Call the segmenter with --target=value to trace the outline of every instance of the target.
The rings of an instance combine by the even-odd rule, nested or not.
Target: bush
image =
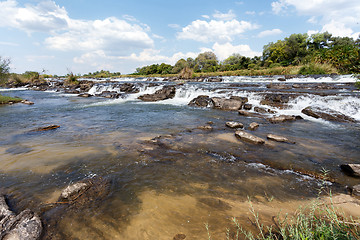
[[[3,59],[0,55],[0,84],[2,84],[7,81],[9,77],[10,65],[10,59],[4,58]]]
[[[298,74],[302,75],[321,74],[331,74],[335,73],[336,74],[338,73],[336,69],[329,64],[310,63],[310,64],[305,65],[302,67],[300,69],[298,73]]]

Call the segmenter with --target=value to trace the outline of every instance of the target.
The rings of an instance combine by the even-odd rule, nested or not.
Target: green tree
[[[203,52],[205,53],[200,53],[195,60],[195,64],[194,68],[195,72],[213,72],[217,71],[218,67],[218,61],[216,55],[212,52]]]
[[[188,64],[186,60],[185,59],[181,59],[177,61],[172,70],[173,71],[171,72],[176,74],[180,73],[181,70],[188,66]]]
[[[2,58],[0,55],[0,83],[3,83],[8,80],[10,71],[10,64],[11,62],[9,58]]]

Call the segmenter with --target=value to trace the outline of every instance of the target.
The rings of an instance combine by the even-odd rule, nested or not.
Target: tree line
[[[271,42],[264,46],[262,56],[256,56],[252,58],[243,56],[236,52],[223,61],[219,61],[216,55],[212,52],[208,52],[200,53],[195,59],[191,58],[183,59],[178,60],[173,66],[165,63],[148,65],[137,69],[133,75],[173,74],[178,74],[185,68],[190,68],[196,73],[201,72],[205,73],[210,72],[215,72],[232,71],[246,69],[254,69],[303,65],[315,63],[318,64],[328,64],[333,66],[341,73],[360,73],[360,35],[357,40],[347,37],[336,37],[327,32],[310,35],[306,34],[293,34],[286,38],[275,42]]]

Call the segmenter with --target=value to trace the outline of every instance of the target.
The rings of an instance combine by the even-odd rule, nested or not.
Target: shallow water
[[[0,188],[9,196],[11,207],[18,211],[28,207],[38,212],[47,220],[56,222],[56,226],[44,226],[54,234],[54,239],[170,239],[179,233],[185,233],[189,239],[201,239],[207,236],[204,223],[209,223],[215,236],[225,239],[225,231],[232,217],[237,216],[251,230],[248,220],[248,196],[252,200],[264,217],[274,215],[282,209],[293,211],[299,206],[299,202],[316,197],[321,186],[325,184],[336,193],[346,193],[345,186],[357,184],[359,180],[343,175],[338,166],[344,163],[359,163],[360,151],[358,144],[360,137],[360,124],[331,123],[323,120],[316,120],[301,114],[301,110],[309,105],[327,106],[360,121],[360,102],[359,93],[347,83],[355,80],[346,75],[336,79],[326,78],[319,81],[333,83],[336,89],[322,91],[332,95],[322,96],[316,91],[309,89],[301,96],[290,101],[287,109],[271,108],[282,114],[302,115],[305,119],[273,125],[264,119],[244,117],[232,112],[186,106],[188,102],[199,95],[220,96],[246,96],[252,104],[259,105],[264,93],[286,91],[268,89],[265,84],[277,81],[273,78],[225,78],[225,83],[187,83],[177,88],[176,98],[154,103],[143,103],[136,99],[141,94],[154,92],[169,82],[159,81],[160,86],[147,87],[147,83],[130,78],[126,82],[142,83],[141,93],[127,95],[120,99],[82,98],[69,94],[23,90],[11,90],[2,89],[1,93],[30,100],[36,103],[30,106],[20,104],[0,106]],[[62,189],[71,183],[93,176],[99,176],[111,180],[110,194],[100,203],[95,203],[75,211],[50,211],[43,205],[56,201]],[[267,141],[263,147],[240,141],[234,135],[234,130],[225,127],[225,121],[241,121],[247,128],[253,120],[261,124],[254,134],[265,139],[268,132],[287,137],[297,144],[290,144]],[[105,90],[118,90],[114,84],[100,82],[89,91],[93,93]],[[59,129],[43,132],[30,132],[34,129],[52,124],[61,125]],[[324,169],[328,170],[333,183],[316,179]],[[316,82],[316,79],[293,79],[287,84]],[[204,131],[196,127],[212,122],[213,131]]]

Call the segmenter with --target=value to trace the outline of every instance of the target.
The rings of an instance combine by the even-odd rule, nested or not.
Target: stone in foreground
[[[360,177],[360,164],[344,164],[340,166],[342,170],[343,171],[347,174],[353,176]]]
[[[257,129],[260,125],[258,123],[254,122],[252,122],[249,127],[249,129],[253,131]]]
[[[279,142],[283,142],[288,143],[295,144],[295,142],[290,140],[289,139],[285,137],[272,134],[268,134],[267,137],[270,141],[271,140]]]
[[[34,213],[28,209],[24,210],[20,214],[16,215],[11,211],[9,209],[5,201],[4,196],[0,196],[0,239],[29,240],[35,240],[39,239],[42,231],[42,224],[40,218]]]
[[[243,124],[239,122],[226,122],[226,126],[230,128],[243,128]]]
[[[253,135],[244,131],[236,131],[235,136],[242,140],[255,144],[264,144],[265,142],[265,140],[256,136]]]

